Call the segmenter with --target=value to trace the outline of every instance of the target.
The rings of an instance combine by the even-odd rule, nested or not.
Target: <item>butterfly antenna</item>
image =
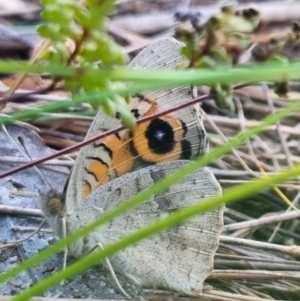
[[[17,143],[15,143],[16,147],[21,151],[23,155],[27,157],[31,162],[32,160],[32,159],[25,145],[25,144],[24,140],[22,136],[18,136],[18,140],[21,145],[22,145],[23,149],[19,147]],[[35,169],[39,174],[45,181],[52,190],[53,190],[53,188],[52,186],[45,175],[44,174],[37,166],[33,166]],[[13,138],[12,140],[14,141]]]

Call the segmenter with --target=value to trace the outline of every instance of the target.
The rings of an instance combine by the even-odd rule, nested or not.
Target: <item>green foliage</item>
[[[256,29],[259,24],[259,13],[256,9],[252,8],[241,10],[236,10],[235,5],[231,3],[227,3],[222,7],[221,12],[211,17],[204,25],[200,27],[194,22],[192,22],[193,28],[184,26],[178,26],[176,33],[177,37],[187,45],[183,47],[182,52],[187,58],[189,62],[188,66],[202,69],[205,68],[215,69],[221,66],[231,66],[237,63],[239,57],[252,43],[252,37],[250,34]],[[215,100],[217,104],[220,108],[226,108],[233,112],[236,110],[232,98],[232,84],[229,83],[225,85],[215,84],[211,86],[211,95]]]
[[[91,0],[86,0],[86,7],[72,0],[43,0],[42,4],[44,8],[41,16],[46,22],[38,27],[38,33],[43,37],[51,40],[52,46],[44,52],[39,63],[48,64],[72,65],[78,69],[76,76],[64,77],[64,86],[74,93],[80,92],[83,96],[86,92],[94,92],[100,89],[109,89],[113,92],[115,85],[121,85],[121,83],[115,83],[106,77],[87,77],[84,72],[80,72],[82,67],[98,69],[98,68],[111,69],[115,67],[124,65],[127,61],[127,56],[122,47],[118,46],[107,33],[107,19],[106,15],[113,11],[115,3],[111,0],[105,0],[101,1]],[[107,114],[114,117],[119,115],[123,124],[133,129],[135,125],[135,121],[128,108],[129,99],[128,95],[116,94],[111,97],[107,97],[105,101],[93,102],[93,107],[96,108],[101,105]]]
[[[271,37],[269,40],[259,43],[255,46],[251,52],[253,57],[255,61],[260,62],[276,62],[281,63],[284,67],[290,60],[295,58],[291,50],[291,49],[295,48],[296,52],[299,53],[298,49],[300,44],[300,24],[297,22],[292,22],[291,26],[286,31]],[[286,98],[289,91],[288,79],[283,80],[275,83],[274,91],[281,97]]]

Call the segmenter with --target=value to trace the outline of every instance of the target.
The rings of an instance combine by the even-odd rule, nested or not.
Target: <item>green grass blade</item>
[[[0,60],[0,72],[9,73],[21,72],[30,73],[47,73],[53,76],[78,78],[89,81],[90,79],[101,78],[108,78],[114,81],[126,81],[143,82],[145,83],[150,81],[155,82],[160,82],[162,86],[167,85],[196,84],[202,84],[209,85],[215,83],[232,83],[268,81],[277,81],[291,79],[298,79],[300,75],[300,61],[289,62],[284,64],[276,62],[261,63],[245,66],[239,66],[231,68],[222,67],[214,69],[197,69],[159,70],[131,69],[123,68],[107,69],[75,68],[52,64],[48,66],[36,65],[32,65],[22,62],[9,62]]]
[[[132,208],[145,200],[150,195],[159,193],[175,182],[203,166],[215,160],[228,152],[233,148],[243,143],[253,136],[263,131],[266,127],[275,123],[286,117],[293,112],[299,109],[300,105],[300,100],[295,100],[286,107],[273,114],[266,117],[259,126],[253,127],[252,129],[248,130],[234,138],[227,144],[212,151],[206,156],[198,159],[190,165],[183,169],[175,173],[161,182],[156,184],[150,189],[143,191],[128,202],[124,203],[114,210],[106,214],[100,219],[70,235],[64,240],[59,241],[21,264],[2,275],[0,275],[0,283],[6,281],[11,278],[55,253],[64,248],[65,244],[70,244],[77,239],[96,229],[98,227],[113,218]]]

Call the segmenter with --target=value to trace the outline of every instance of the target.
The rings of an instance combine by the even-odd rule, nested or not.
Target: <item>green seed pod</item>
[[[115,117],[117,112],[117,107],[116,105],[111,99],[107,98],[101,105],[105,113],[109,115],[110,116]],[[97,109],[98,106],[93,105],[93,108],[96,109]]]
[[[123,125],[127,127],[131,130],[133,131],[136,127],[136,120],[133,115],[131,111],[128,109],[124,107],[119,107],[118,110],[119,116],[121,120],[122,125]]]

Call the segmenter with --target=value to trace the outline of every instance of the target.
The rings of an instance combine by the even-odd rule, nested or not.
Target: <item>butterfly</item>
[[[98,141],[82,149],[76,161],[66,186],[64,198],[41,198],[43,210],[54,231],[59,237],[63,237],[62,216],[66,219],[67,234],[73,232],[111,210],[140,192],[181,168],[187,165],[194,159],[207,153],[208,149],[207,137],[197,104],[137,125],[136,131],[125,130]],[[118,273],[132,279],[142,287],[171,289],[183,293],[191,293],[200,292],[204,281],[212,269],[214,255],[223,223],[221,207],[188,220],[124,250],[110,258],[113,269]],[[69,252],[78,258],[92,250],[100,242],[104,247],[155,221],[168,216],[178,209],[198,204],[204,198],[220,194],[222,188],[208,169],[203,168],[158,195],[153,196],[141,205],[111,221],[69,247]],[[187,85],[178,87],[164,88],[133,95],[130,104],[131,111],[137,117],[149,116],[177,105],[192,98],[192,88]],[[166,38],[154,42],[139,53],[130,63],[129,68],[166,69],[175,69],[183,59],[180,53],[181,44],[172,38]],[[94,120],[87,135],[88,138],[121,125],[120,121],[106,115],[100,110]]]

